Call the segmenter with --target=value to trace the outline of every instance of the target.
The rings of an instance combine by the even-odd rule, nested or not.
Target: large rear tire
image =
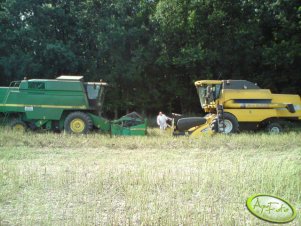
[[[238,120],[237,120],[235,116],[229,113],[224,113],[223,115],[223,119],[220,120],[219,126],[219,130],[220,132],[225,134],[234,133],[238,132],[239,126]]]
[[[24,122],[20,119],[15,119],[10,123],[10,127],[13,131],[20,132],[26,132],[26,131],[28,128],[25,122]]]
[[[67,133],[80,134],[86,134],[90,132],[93,127],[93,124],[91,118],[86,113],[80,112],[71,112],[66,118],[64,124],[64,128]]]

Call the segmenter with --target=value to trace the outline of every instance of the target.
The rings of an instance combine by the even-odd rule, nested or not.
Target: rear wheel
[[[85,134],[89,133],[93,126],[93,124],[91,118],[86,113],[80,112],[71,112],[66,118],[64,124],[64,128],[67,133],[81,134]]]
[[[238,122],[235,116],[229,113],[224,113],[223,115],[223,119],[220,120],[219,125],[219,132],[227,134],[232,133],[238,132],[239,123]]]
[[[13,131],[20,132],[24,132],[26,131],[28,127],[27,126],[23,121],[19,119],[17,119],[13,120],[10,124],[10,126]]]
[[[267,132],[277,134],[282,132],[283,130],[283,128],[280,123],[274,122],[269,124],[268,124],[266,128]]]

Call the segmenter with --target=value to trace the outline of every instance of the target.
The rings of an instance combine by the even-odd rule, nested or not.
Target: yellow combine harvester
[[[200,80],[195,83],[202,108],[208,114],[203,118],[199,117],[187,118],[182,118],[177,121],[177,125],[174,134],[189,134],[194,136],[204,132],[210,132],[233,133],[244,130],[252,130],[265,129],[270,132],[278,133],[282,131],[283,125],[287,122],[301,120],[301,99],[299,95],[281,94],[272,94],[269,89],[262,89],[255,84],[251,82],[243,80]]]

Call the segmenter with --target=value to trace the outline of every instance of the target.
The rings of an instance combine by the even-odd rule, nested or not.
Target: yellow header
[[[195,82],[195,86],[209,85],[212,84],[222,84],[222,80],[200,80]]]

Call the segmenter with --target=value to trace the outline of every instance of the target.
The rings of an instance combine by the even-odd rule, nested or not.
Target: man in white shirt
[[[171,120],[172,119],[166,116],[166,115],[161,112],[160,111],[157,117],[157,123],[161,130],[165,130],[167,127],[167,120]]]

